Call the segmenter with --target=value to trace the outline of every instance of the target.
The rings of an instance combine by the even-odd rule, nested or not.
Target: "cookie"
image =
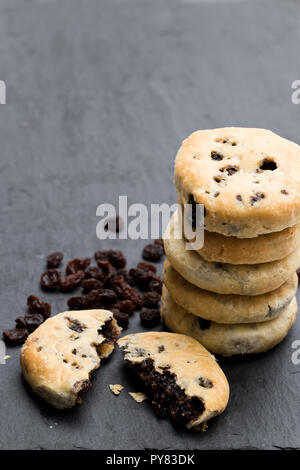
[[[291,329],[295,321],[297,313],[297,304],[295,296],[291,302],[283,311],[280,316],[268,322],[245,324],[226,324],[214,323],[196,316],[183,309],[173,299],[164,285],[161,306],[161,315],[167,327],[172,331],[192,336],[196,339],[206,348],[214,354],[229,356],[239,354],[262,353],[272,348],[282,341]]]
[[[196,251],[207,261],[234,264],[256,264],[269,262],[282,259],[292,253],[300,243],[300,223],[292,227],[289,227],[281,231],[263,235],[253,238],[240,239],[242,238],[224,236],[215,232],[204,231],[204,244],[202,248]],[[175,219],[178,221],[178,217]]]
[[[300,263],[300,246],[293,252],[283,259],[271,262],[252,265],[235,265],[224,263],[209,262],[205,260],[195,251],[186,249],[186,242],[184,238],[178,239],[174,239],[174,218],[176,223],[177,212],[170,220],[170,225],[165,232],[170,234],[170,238],[164,237],[164,248],[168,259],[173,267],[184,279],[202,289],[222,294],[227,294],[246,295],[250,296],[263,294],[276,289],[288,280],[296,270]]]
[[[64,312],[48,319],[29,336],[22,348],[20,360],[24,377],[35,393],[58,409],[71,408],[82,401],[81,397],[91,386],[90,374],[100,366],[101,359],[108,357],[113,351],[115,338],[121,331],[113,317],[112,313],[106,310],[96,310],[70,311]]]
[[[188,428],[197,428],[200,424],[221,413],[226,407],[229,396],[229,387],[226,377],[214,358],[207,350],[191,337],[165,332],[149,332],[129,335],[118,340],[118,344],[124,352],[125,358],[130,364],[134,372],[142,381],[156,413],[161,416],[167,416]]]
[[[298,277],[295,272],[282,286],[275,290],[268,293],[256,296],[245,296],[225,294],[216,294],[199,288],[189,283],[174,270],[168,260],[165,261],[163,279],[170,294],[176,303],[189,312],[199,317],[218,323],[234,324],[235,323],[249,323],[269,321],[279,316],[295,295],[298,287]]]
[[[199,130],[184,140],[177,154],[175,162],[175,185],[182,203],[199,203],[205,205],[205,228],[209,231],[240,238],[251,238],[259,235],[283,230],[300,222],[300,146],[279,136],[268,130],[232,127],[219,129]]]

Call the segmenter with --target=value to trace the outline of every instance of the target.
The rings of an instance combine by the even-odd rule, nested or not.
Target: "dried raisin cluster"
[[[15,319],[16,327],[12,329],[8,329],[3,331],[3,337],[4,341],[8,344],[13,345],[23,344],[26,340],[30,332],[32,332],[50,316],[51,312],[51,306],[49,303],[41,301],[37,296],[30,295],[27,299],[28,315],[20,316]]]
[[[164,253],[163,242],[160,238],[151,243],[145,246],[142,255],[144,261],[139,262],[135,268],[126,269],[127,261],[122,251],[114,250],[98,250],[94,255],[97,266],[91,266],[92,258],[75,258],[66,264],[65,276],[60,268],[64,255],[59,251],[49,254],[46,259],[47,267],[46,271],[41,274],[40,283],[42,289],[46,291],[53,291],[70,292],[81,285],[82,295],[74,296],[68,299],[67,303],[70,310],[80,310],[102,308],[111,310],[117,322],[123,328],[127,328],[129,324],[129,318],[135,310],[140,310],[140,318],[142,325],[151,328],[160,322],[159,306],[162,289],[162,280],[157,274],[157,268],[151,263],[160,261]],[[51,315],[51,304],[42,301],[37,297],[32,295],[27,298],[28,314],[16,318],[16,328],[3,331],[3,339],[9,344],[23,344],[28,336],[32,332]]]

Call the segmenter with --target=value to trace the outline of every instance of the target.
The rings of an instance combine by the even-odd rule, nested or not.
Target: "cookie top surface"
[[[111,339],[122,331],[117,325],[110,310],[95,310],[81,311],[66,311],[48,319],[29,336],[21,350],[21,364],[25,378],[30,384],[34,391],[55,406],[59,408],[74,406],[80,392],[85,388],[90,386],[89,378],[92,371],[99,367],[101,358],[110,354],[114,348]]]
[[[129,335],[118,340],[118,344],[124,351],[126,360],[133,364],[139,364],[149,358],[153,360],[154,369],[161,374],[166,370],[170,373],[175,375],[176,382],[188,397],[199,397],[203,403],[205,408],[202,414],[192,426],[196,425],[223,411],[227,404],[229,396],[229,388],[227,380],[223,372],[212,355],[194,339],[185,335],[163,332],[148,332]]]
[[[241,238],[250,238],[262,234],[281,230],[300,222],[300,146],[281,137],[268,130],[260,129],[231,127],[196,131],[183,141],[176,157],[175,166],[175,183],[181,202],[188,203],[193,196],[195,202],[204,204],[206,210],[205,229],[229,236],[235,236]]]

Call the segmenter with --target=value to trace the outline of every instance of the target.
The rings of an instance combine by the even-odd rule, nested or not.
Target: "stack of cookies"
[[[218,129],[197,131],[184,141],[177,155],[175,165],[175,182],[180,204],[204,205],[204,245],[196,251],[187,249],[186,239],[172,236],[183,220],[177,212],[172,218],[164,242],[167,259],[164,268],[164,283],[161,312],[164,321],[170,330],[192,336],[212,353],[227,355],[264,352],[275,346],[287,335],[295,321],[297,313],[296,292],[298,283],[296,271],[300,263],[300,146],[280,137],[268,130],[239,128]]]

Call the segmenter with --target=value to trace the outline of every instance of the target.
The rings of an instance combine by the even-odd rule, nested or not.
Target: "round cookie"
[[[187,250],[185,246],[186,242],[184,238],[178,239],[174,239],[174,217],[176,220],[177,212],[171,219],[166,231],[171,237],[164,236],[164,247],[166,255],[174,269],[184,278],[189,282],[202,289],[222,294],[227,294],[246,295],[250,296],[263,294],[276,289],[288,280],[296,270],[300,263],[300,246],[293,252],[284,259],[266,263],[251,265],[239,265],[225,264],[205,261],[198,253],[192,250]]]
[[[295,321],[297,313],[297,303],[295,297],[282,313],[279,317],[268,322],[248,324],[242,324],[228,325],[215,323],[201,319],[191,314],[175,303],[164,285],[163,291],[161,309],[161,315],[168,328],[172,331],[192,336],[196,339],[206,348],[212,353],[227,356],[238,354],[260,353],[269,350],[282,341],[292,327]]]
[[[168,416],[175,421],[189,428],[198,429],[200,424],[223,412],[227,405],[229,396],[229,387],[226,377],[214,358],[207,350],[191,337],[167,332],[147,332],[128,335],[118,340],[118,344],[124,352],[125,358],[130,364],[134,372],[144,384],[147,393],[157,414],[164,416]]]
[[[256,296],[247,296],[216,294],[199,288],[189,283],[174,270],[167,259],[164,266],[163,280],[171,296],[177,304],[194,315],[218,323],[232,324],[241,323],[249,323],[269,321],[279,316],[292,299],[296,294],[298,283],[298,277],[295,272],[282,286],[275,290],[268,293]]]
[[[24,377],[36,394],[56,408],[60,409],[71,408],[82,401],[81,395],[91,388],[91,373],[100,366],[101,360],[109,356],[114,348],[114,342],[122,330],[118,326],[111,311],[93,309],[95,310],[70,311],[64,312],[48,319],[33,332],[27,339],[21,350],[20,360]]]
[[[205,228],[209,231],[240,238],[251,238],[259,235],[283,230],[300,222],[300,146],[281,137],[268,130],[247,128],[231,128],[200,130],[192,134],[184,140],[177,154],[175,162],[175,183],[181,203],[199,203],[205,205]]]
[[[234,264],[256,264],[270,262],[284,258],[293,252],[300,243],[300,223],[292,227],[289,227],[281,231],[263,235],[253,238],[240,239],[242,238],[224,236],[215,232],[204,231],[204,244],[202,248],[196,251],[207,261]]]

